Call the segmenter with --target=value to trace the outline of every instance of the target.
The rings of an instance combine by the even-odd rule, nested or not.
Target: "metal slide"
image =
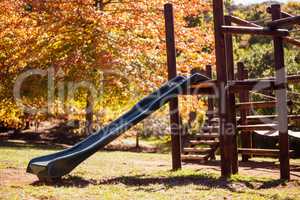
[[[62,176],[67,174],[83,161],[115,139],[128,129],[147,117],[166,103],[173,97],[183,92],[192,83],[205,81],[209,79],[201,74],[195,74],[188,77],[178,76],[166,83],[156,91],[139,101],[133,108],[111,123],[105,127],[72,147],[59,152],[48,155],[35,158],[30,161],[27,168],[27,172],[35,174],[42,180],[59,178]]]

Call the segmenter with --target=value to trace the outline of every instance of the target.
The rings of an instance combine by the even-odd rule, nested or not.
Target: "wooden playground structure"
[[[208,144],[212,148],[193,148],[193,145],[184,148],[181,141],[183,133],[181,128],[176,128],[181,126],[178,102],[178,97],[173,97],[169,104],[172,139],[172,163],[173,169],[181,169],[181,161],[189,161],[206,160],[209,158],[214,158],[214,151],[220,146],[221,166],[221,176],[226,177],[238,173],[238,153],[242,154],[242,160],[247,161],[252,155],[271,156],[275,156],[279,157],[280,165],[280,178],[290,180],[290,160],[289,137],[288,133],[290,120],[300,120],[300,116],[296,115],[289,115],[288,109],[287,88],[288,84],[300,83],[300,75],[294,75],[288,76],[286,73],[286,67],[284,63],[284,42],[300,47],[300,41],[289,37],[289,30],[283,28],[293,25],[300,24],[300,16],[294,16],[285,12],[281,11],[281,6],[278,4],[271,5],[266,11],[271,15],[272,20],[266,23],[266,28],[252,22],[230,15],[224,16],[223,0],[213,0],[213,14],[215,34],[216,80],[212,80],[202,83],[192,85],[190,90],[186,91],[186,95],[205,95],[218,93],[217,111],[217,115],[209,114],[207,122],[208,124],[209,134],[204,134],[194,135],[190,142],[195,144]],[[239,63],[235,65],[233,57],[233,36],[238,34],[246,34],[268,36],[272,38],[274,49],[274,57],[275,77],[262,78],[258,79],[249,79],[247,70],[243,63]],[[176,65],[176,51],[175,46],[173,12],[172,4],[166,4],[164,12],[165,16],[168,72],[169,80],[177,76]],[[251,134],[255,131],[268,131],[271,130],[277,130],[279,135],[279,149],[254,149],[252,145]],[[275,91],[275,100],[269,101],[251,102],[249,96],[250,92],[268,91]],[[276,108],[276,115],[260,116],[250,115],[249,108],[275,108]],[[210,97],[208,100],[208,111],[214,110],[214,105],[213,101]],[[211,66],[207,66],[207,75],[211,77]],[[196,152],[206,153],[205,157],[192,154]],[[272,120],[272,123],[261,123],[262,119]],[[213,125],[216,121],[219,127],[215,133]],[[241,148],[238,148],[238,139],[240,135]]]

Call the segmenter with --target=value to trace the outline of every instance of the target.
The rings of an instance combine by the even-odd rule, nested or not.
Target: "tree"
[[[79,82],[83,80],[93,83],[97,88],[102,85],[104,89],[100,97],[95,100],[94,105],[99,107],[99,101],[105,107],[118,107],[117,105],[123,105],[127,102],[134,103],[131,99],[138,100],[143,94],[152,90],[166,80],[166,63],[164,21],[162,9],[164,1],[160,0],[140,1],[132,1],[76,0],[70,1],[58,0],[52,1],[48,0],[2,0],[0,4],[0,18],[3,23],[0,27],[0,56],[1,78],[1,93],[8,101],[12,101],[12,87],[19,74],[29,69],[45,69],[54,68],[55,73],[63,70],[64,76],[55,81],[66,82]],[[209,3],[191,0],[174,1],[175,14],[178,62],[180,74],[187,74],[191,68],[210,63],[214,61],[211,15],[211,7]],[[87,104],[88,95],[86,90],[80,90],[77,95],[85,98],[78,98],[81,102],[85,99],[85,103],[80,103],[84,108]],[[37,95],[29,89],[25,96],[29,103],[34,103]],[[191,27],[188,19],[198,19],[197,24]],[[34,84],[37,79],[29,79],[27,85]],[[45,93],[46,88],[40,88],[40,94]],[[42,98],[38,101],[46,103],[46,99]],[[70,100],[63,103],[67,104],[74,101]],[[99,83],[100,78],[104,78],[103,82]]]

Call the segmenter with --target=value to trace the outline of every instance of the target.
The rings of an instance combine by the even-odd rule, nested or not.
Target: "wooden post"
[[[280,153],[279,157],[280,163],[280,175],[281,179],[289,180],[290,178],[289,152],[288,126],[288,121],[287,98],[287,93],[286,89],[287,85],[286,70],[284,64],[284,55],[283,38],[279,36],[273,36],[274,49],[275,67],[276,72],[275,76],[276,80],[276,84],[282,86],[280,90],[276,90],[276,95],[277,101],[276,108],[278,115],[277,122],[278,120],[279,135],[279,139]],[[277,20],[281,18],[281,9],[280,4],[275,4],[271,6],[272,20]]]
[[[252,148],[252,135],[247,132],[248,131],[241,130],[241,135],[240,133],[241,140],[241,144],[242,148]],[[237,70],[239,80],[243,80],[248,79],[248,72],[249,71],[245,70],[244,64],[242,62],[238,62],[240,63],[237,63],[238,71]],[[247,120],[247,116],[249,111],[249,109],[240,109],[240,125],[246,125],[248,124]],[[249,102],[249,91],[247,90],[241,90],[239,93],[239,98],[241,103],[244,102]],[[249,155],[242,155],[242,161],[244,162],[248,161],[251,156]]]
[[[172,152],[172,169],[174,170],[181,169],[181,132],[180,119],[179,112],[178,97],[173,97],[170,101],[169,105],[170,115],[171,134]],[[168,78],[169,80],[177,76],[176,63],[176,54],[175,43],[174,24],[173,9],[172,4],[169,3],[164,5],[165,28],[166,34],[167,61],[168,71]]]
[[[214,102],[213,97],[209,95],[207,100],[208,106],[207,114],[208,120],[208,126],[213,126],[212,120],[214,117]],[[212,66],[210,65],[206,65],[206,72],[207,78],[208,76],[211,80],[212,78]],[[215,154],[215,152],[213,152],[211,156],[211,159],[214,160],[216,159]],[[213,131],[209,130],[209,133],[212,134],[212,132]]]
[[[214,116],[213,112],[214,110],[214,105],[213,98],[209,96],[208,97],[208,111],[207,115],[208,119],[208,126],[212,126],[212,122],[211,124],[212,119]],[[206,73],[207,77],[211,78],[212,80],[212,70],[211,65],[206,65]]]
[[[232,173],[234,174],[238,173],[238,152],[237,141],[236,120],[235,99],[235,93],[228,90],[226,95],[228,99],[227,109],[227,126],[232,126],[231,132],[228,131],[228,138],[231,142],[230,143],[230,147],[232,163]],[[234,80],[234,63],[233,50],[233,46],[232,35],[230,34],[225,34],[225,40],[226,60],[227,76],[227,80]],[[229,16],[225,16],[225,25],[231,26],[231,20]]]
[[[218,91],[219,95],[218,102],[218,112],[220,120],[220,126],[219,130],[220,134],[220,141],[221,163],[221,175],[224,177],[228,177],[232,174],[231,167],[232,165],[230,153],[230,142],[227,137],[226,130],[226,109],[227,101],[225,92],[225,88],[227,81],[226,65],[225,44],[224,36],[222,33],[222,27],[224,24],[224,19],[223,0],[213,0],[213,10],[214,26],[215,48],[216,61],[217,81]]]

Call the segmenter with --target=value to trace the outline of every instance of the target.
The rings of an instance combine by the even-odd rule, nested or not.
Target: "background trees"
[[[86,117],[91,120],[91,115],[85,115],[88,106],[92,105],[94,114],[101,123],[105,123],[127,109],[143,96],[156,88],[166,80],[166,63],[163,9],[164,1],[160,0],[123,1],[119,0],[74,0],[70,1],[60,0],[2,0],[0,4],[0,73],[1,119],[5,119],[2,123],[14,127],[19,127],[28,114],[18,108],[13,98],[13,87],[20,74],[30,69],[53,69],[55,85],[53,107],[50,116],[64,115],[69,114],[68,118],[81,120]],[[191,68],[214,64],[214,48],[211,6],[209,2],[194,0],[174,0],[177,56],[178,67],[181,74],[189,73]],[[244,62],[249,69],[251,78],[273,75],[272,67],[273,59],[271,39],[252,36],[240,36],[235,38],[235,60]],[[37,108],[47,105],[48,92],[47,85],[47,77],[31,76],[22,87],[22,97],[25,104]],[[269,18],[265,11],[267,4],[260,4],[248,6],[232,6],[230,1],[226,1],[226,7],[228,11],[242,18],[262,24]],[[286,47],[286,63],[289,73],[298,72],[300,60],[298,50],[291,46]],[[194,98],[185,98],[181,106],[185,116],[194,108],[205,105]],[[288,3],[282,9],[292,13],[299,12],[299,3]],[[86,85],[92,85],[98,91],[92,102]],[[83,82],[88,83],[83,87],[79,87],[73,95],[69,95],[71,89],[70,85],[75,85]],[[36,112],[36,116],[43,116]],[[297,32],[292,33],[297,37]],[[293,90],[297,92],[296,86]]]
[[[52,114],[58,114],[69,113],[70,109],[75,110],[81,110],[91,103],[86,88],[78,89],[73,98],[67,98],[69,88],[68,83],[78,83],[85,81],[97,88],[98,94],[93,103],[94,113],[106,109],[118,114],[134,103],[146,93],[154,90],[157,86],[166,81],[166,64],[163,7],[164,1],[159,0],[143,1],[113,1],[75,0],[71,1],[57,0],[19,0],[15,1],[5,0],[0,2],[0,18],[2,22],[0,28],[1,99],[5,102],[14,102],[12,91],[15,81],[20,74],[30,69],[54,69],[55,98],[54,107]],[[204,2],[183,0],[174,2],[176,14],[176,27],[179,73],[188,73],[192,67],[198,67],[210,63],[214,60],[212,52],[213,46],[210,4]],[[22,91],[22,96],[28,105],[35,107],[40,107],[47,104],[47,77],[33,76],[27,79]],[[14,115],[8,108],[4,115]],[[19,110],[20,117],[26,114]],[[15,124],[13,118],[11,124]]]

